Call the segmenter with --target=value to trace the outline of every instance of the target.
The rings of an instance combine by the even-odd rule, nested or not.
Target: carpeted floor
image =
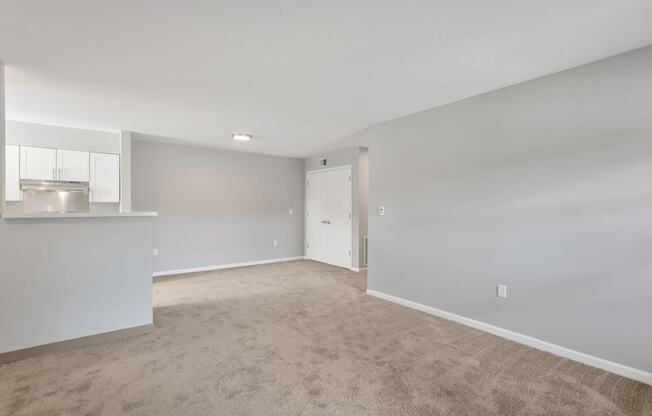
[[[368,415],[652,415],[652,387],[573,362],[472,329],[365,295],[366,274],[358,274],[313,262],[297,261],[159,279],[155,284],[155,332],[125,340],[30,358],[0,367],[0,415],[12,415]]]

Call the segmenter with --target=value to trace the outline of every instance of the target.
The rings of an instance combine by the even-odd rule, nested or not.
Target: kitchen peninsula
[[[26,214],[12,214],[0,220],[0,251],[2,258],[0,265],[1,286],[0,295],[0,329],[3,335],[0,339],[0,364],[47,351],[59,350],[147,332],[152,329],[152,228],[155,212],[112,212],[108,213]]]

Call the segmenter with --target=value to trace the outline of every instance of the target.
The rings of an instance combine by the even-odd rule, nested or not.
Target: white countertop
[[[57,218],[93,218],[116,217],[153,217],[158,215],[158,213],[154,211],[118,211],[116,212],[76,212],[58,213],[54,212],[50,213],[46,212],[40,213],[6,213],[2,214],[2,218],[9,219],[24,219]]]

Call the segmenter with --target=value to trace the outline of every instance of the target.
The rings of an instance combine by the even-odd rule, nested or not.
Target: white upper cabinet
[[[120,158],[118,154],[91,153],[87,152],[26,146],[7,145],[6,201],[22,200],[19,185],[19,179],[54,180],[85,182],[90,182],[90,202],[111,203],[120,203]]]
[[[24,146],[20,146],[20,179],[51,180],[57,179],[57,149]]]
[[[120,201],[120,160],[119,155],[98,153],[90,153],[90,202],[110,202],[115,203]]]
[[[18,201],[22,200],[22,194],[20,190],[19,179],[20,175],[19,168],[20,164],[19,147],[18,145],[6,145],[5,160],[6,158],[5,185],[5,197],[6,201]]]
[[[82,151],[60,150],[57,150],[57,179],[64,181],[89,182],[89,173],[90,153]]]

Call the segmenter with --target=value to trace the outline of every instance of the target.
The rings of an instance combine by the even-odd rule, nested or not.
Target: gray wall
[[[303,209],[304,203],[303,160],[299,159],[260,155],[154,142],[134,133],[132,137],[132,206],[134,210],[154,210],[159,212],[154,228],[154,247],[159,249],[159,256],[154,258],[154,268],[156,272],[291,257],[303,256]],[[278,246],[273,246],[273,240],[278,240]]]
[[[370,243],[369,288],[505,328],[595,356],[652,372],[652,177],[652,46],[636,51],[372,127],[370,150]],[[509,298],[501,299],[495,296],[496,283],[507,284]],[[383,218],[374,213],[378,206],[384,205],[388,213]]]
[[[327,168],[350,165],[352,174],[352,245],[352,263],[354,267],[358,267],[362,265],[362,249],[363,239],[367,232],[367,218],[366,209],[368,202],[368,149],[359,147],[353,147],[340,150],[324,152],[316,156],[305,159],[305,172],[321,169],[319,163],[321,159],[327,158]]]
[[[359,262],[360,266],[364,266],[364,239],[368,234],[368,210],[369,188],[369,153],[368,148],[360,148],[359,161],[359,213],[359,225],[358,230],[359,236],[358,240],[359,246],[359,253],[360,257]]]

